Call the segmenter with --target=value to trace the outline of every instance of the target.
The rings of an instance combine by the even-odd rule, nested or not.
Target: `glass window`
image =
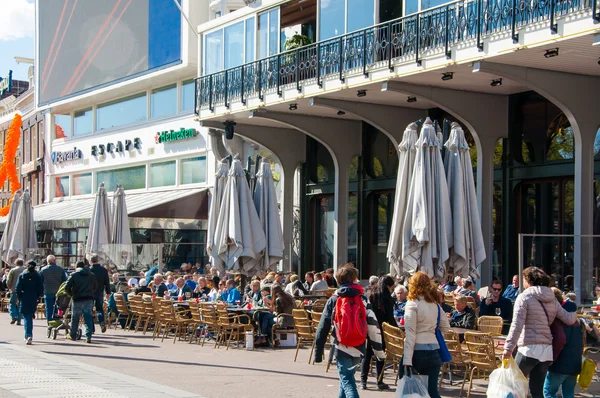
[[[55,193],[55,197],[59,198],[60,197],[66,197],[70,195],[69,188],[69,176],[65,176],[61,177],[55,177],[55,182],[56,186]]]
[[[255,18],[250,18],[245,21],[245,26],[246,30],[245,35],[245,62],[248,63],[254,61],[255,51],[254,42]]]
[[[134,96],[98,106],[97,111],[97,120],[96,122],[97,130],[101,130],[128,124],[147,119],[147,103],[146,92]]]
[[[227,69],[238,66],[244,63],[244,23],[243,21],[224,28],[224,44],[225,42],[224,51],[224,67]]]
[[[190,111],[194,109],[195,97],[194,99],[195,93],[195,87],[194,80],[189,80],[182,83],[181,102],[181,112]]]
[[[58,115],[54,115],[55,131],[55,136],[57,139],[69,137],[71,134],[71,118],[70,114],[68,115],[60,115],[56,114]]]
[[[347,0],[347,23],[346,32],[350,32],[362,29],[371,26],[375,24],[374,18],[375,6],[374,0]]]
[[[181,160],[181,184],[202,183],[206,181],[206,157],[203,156],[186,159]]]
[[[277,8],[258,15],[258,43],[257,43],[259,58],[264,58],[278,53],[279,29],[279,9]]]
[[[92,173],[83,173],[81,174],[77,174],[73,175],[73,195],[84,195],[92,193]]]
[[[319,40],[325,40],[345,33],[345,0],[331,0],[327,1],[319,1]]]
[[[99,183],[105,182],[105,186],[108,191],[113,191],[117,184],[121,184],[125,190],[140,189],[145,189],[146,165],[120,169],[99,171],[97,174],[97,179]]]
[[[150,187],[172,186],[176,184],[176,161],[168,161],[170,162],[155,163],[150,165]]]
[[[88,109],[82,110],[74,112],[73,119],[73,135],[76,136],[87,134],[92,132],[92,120],[93,114],[92,107]]]
[[[151,118],[156,118],[177,114],[177,88],[176,83],[172,85],[153,90],[151,96]]]
[[[314,267],[314,271],[322,271],[333,266],[334,241],[335,227],[334,205],[335,201],[333,196],[318,196],[313,199],[313,203],[315,214],[314,218],[315,222],[314,229],[315,239],[313,239]]]
[[[279,48],[278,43],[280,30],[279,27],[279,8],[269,11],[269,55],[274,55],[278,53]]]
[[[221,71],[223,68],[223,30],[218,30],[205,36],[205,55],[204,59],[205,65],[205,75],[215,73]]]

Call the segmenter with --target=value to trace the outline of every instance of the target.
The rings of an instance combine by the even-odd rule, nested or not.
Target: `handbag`
[[[438,340],[440,358],[442,363],[446,363],[451,361],[452,357],[441,331],[439,328],[440,316],[440,307],[438,304],[438,309],[437,322],[435,330],[436,339]]]

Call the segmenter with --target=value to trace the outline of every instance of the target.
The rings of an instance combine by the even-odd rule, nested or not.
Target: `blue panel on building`
[[[148,69],[152,69],[158,67],[174,62],[179,61],[181,57],[181,16],[179,10],[172,0],[149,0],[149,15],[148,58]]]

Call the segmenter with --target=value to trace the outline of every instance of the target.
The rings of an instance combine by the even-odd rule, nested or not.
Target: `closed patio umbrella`
[[[391,266],[390,272],[392,276],[396,277],[402,275],[403,271],[402,260],[402,242],[403,230],[409,191],[409,187],[412,177],[414,167],[416,151],[415,145],[418,138],[418,127],[416,123],[409,124],[404,132],[401,143],[399,145],[399,164],[393,214],[388,247],[387,256]]]
[[[111,234],[110,219],[111,215],[106,190],[103,183],[101,183],[98,188],[90,221],[89,230],[85,251],[86,251],[86,256],[96,253],[102,252],[110,242],[110,232]]]
[[[453,241],[450,259],[448,265],[452,267],[455,275],[466,277],[470,276],[475,279],[479,279],[478,266],[486,257],[477,202],[473,172],[469,148],[462,129],[458,123],[452,123],[449,140],[445,143],[446,151],[444,162],[452,211]]]
[[[262,255],[266,245],[266,238],[261,226],[260,221],[253,202],[243,168],[239,159],[235,158],[229,171],[215,232],[215,238],[218,254],[225,264],[226,269],[246,273],[250,272],[255,266]]]
[[[279,211],[272,172],[269,162],[263,159],[260,165],[256,180],[256,185],[254,193],[254,201],[261,225],[266,237],[266,247],[263,255],[255,270],[255,274],[264,271],[274,271],[277,263],[283,258],[284,244],[281,221]]]
[[[124,189],[122,185],[118,185],[114,195],[113,202],[111,241],[111,258],[117,266],[123,266],[127,264],[132,254],[132,242]]]
[[[216,227],[224,191],[227,181],[229,169],[227,160],[222,160],[219,164],[217,169],[214,188],[211,191],[211,198],[208,219],[207,242],[207,247],[206,249],[210,259],[211,264],[221,272],[225,272],[225,266],[223,260],[219,257],[217,243],[215,239],[215,235]]]
[[[8,250],[7,259],[11,262],[18,258],[26,260],[32,257],[31,251],[38,248],[33,215],[33,209],[30,195],[28,190],[25,190],[20,198],[17,213],[14,222],[14,227],[11,232],[11,239]]]
[[[451,213],[447,184],[436,131],[430,118],[427,118],[421,130],[420,136],[416,144],[415,164],[410,186],[403,235],[403,269],[411,274],[419,270],[425,272],[430,276],[444,276],[445,270],[444,263],[449,259],[449,246],[453,240],[452,236]]]
[[[8,251],[12,235],[11,234],[20,203],[20,201],[22,190],[16,191],[12,200],[3,234],[0,240],[0,246],[1,256],[2,260],[8,263]]]

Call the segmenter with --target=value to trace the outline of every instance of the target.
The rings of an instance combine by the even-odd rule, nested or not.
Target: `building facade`
[[[199,26],[199,56],[201,69],[197,83],[197,113],[203,126],[222,130],[225,123],[235,122],[235,134],[269,148],[282,162],[284,235],[290,260],[300,273],[356,261],[363,278],[389,270],[386,254],[393,208],[398,160],[397,148],[407,124],[428,116],[445,126],[454,120],[464,127],[470,144],[487,259],[481,264],[481,285],[499,277],[507,284],[520,266],[539,265],[553,276],[557,285],[574,290],[583,301],[590,298],[600,275],[599,243],[592,236],[600,232],[597,207],[600,175],[598,128],[594,93],[600,85],[599,54],[595,45],[600,43],[600,7],[597,1],[569,2],[533,0],[522,2],[460,0],[453,2],[358,0],[272,1],[264,0]]]

